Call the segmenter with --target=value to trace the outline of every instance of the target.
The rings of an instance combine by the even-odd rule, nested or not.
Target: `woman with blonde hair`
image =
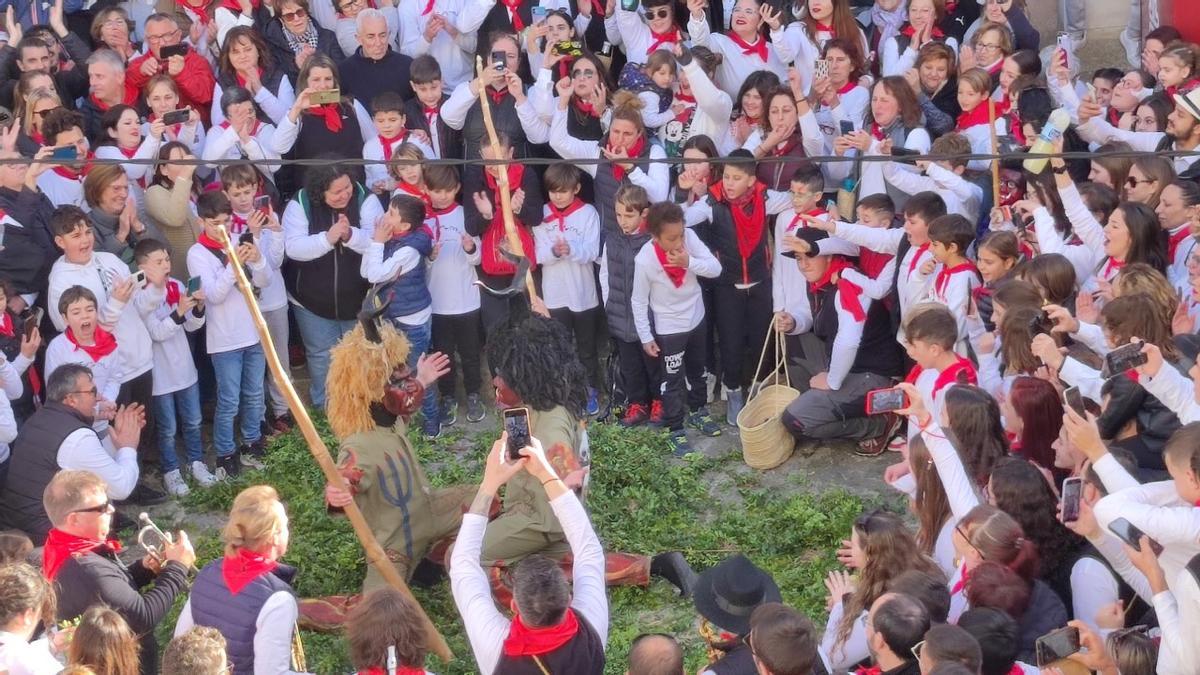
[[[68,663],[77,666],[86,666],[98,675],[140,675],[138,638],[121,615],[105,606],[93,606],[82,614],[79,624],[75,629],[68,652]]]
[[[22,90],[25,84],[42,84],[38,73],[26,73],[21,79],[17,89],[13,92],[14,106],[13,115],[21,124],[16,149],[24,154],[31,156],[37,152],[45,143],[42,127],[44,117],[52,111],[63,108],[61,98],[54,87],[38,86],[29,90]]]
[[[292,647],[298,608],[290,582],[297,570],[278,561],[287,551],[289,540],[288,516],[274,488],[264,485],[245,488],[235,499],[224,532],[225,556],[208,564],[198,573],[189,598],[180,615],[174,635],[182,635],[196,625],[214,627],[223,635],[234,675],[252,675],[256,672],[291,673],[296,670]]]

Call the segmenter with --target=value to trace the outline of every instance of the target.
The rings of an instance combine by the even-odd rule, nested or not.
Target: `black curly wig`
[[[577,417],[582,418],[585,412],[587,399],[587,372],[578,357],[575,342],[567,328],[557,321],[532,313],[522,297],[511,302],[509,317],[497,324],[488,336],[486,350],[488,364],[524,402],[536,410],[549,410],[560,404]]]

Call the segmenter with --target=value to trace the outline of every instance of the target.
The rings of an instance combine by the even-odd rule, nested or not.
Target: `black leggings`
[[[450,358],[450,371],[438,380],[438,388],[441,396],[454,396],[456,378],[455,371],[457,366],[461,367],[465,394],[479,394],[481,383],[481,341],[482,329],[479,309],[462,314],[452,315],[432,314],[432,351],[441,352]]]
[[[659,360],[648,356],[639,341],[628,342],[615,339],[621,380],[621,387],[628,403],[648,406],[653,400],[661,398],[661,370]]]
[[[602,378],[600,372],[596,340],[599,329],[599,321],[600,311],[597,307],[581,312],[575,312],[565,308],[555,308],[549,310],[551,317],[566,327],[573,334],[576,346],[577,354],[587,373],[589,386],[599,388]]]

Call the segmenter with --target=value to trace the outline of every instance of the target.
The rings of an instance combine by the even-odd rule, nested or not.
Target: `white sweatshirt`
[[[439,315],[459,315],[479,310],[481,305],[480,290],[474,283],[477,279],[476,266],[481,260],[481,243],[479,237],[473,237],[475,249],[469,254],[464,250],[462,238],[466,233],[463,207],[456,204],[450,212],[427,218],[425,224],[434,234],[435,245],[439,245],[438,255],[428,268],[428,283],[432,299],[432,313]]]
[[[672,335],[688,333],[699,325],[705,316],[698,276],[714,278],[720,275],[721,266],[708,248],[691,229],[684,229],[684,247],[689,255],[688,267],[682,285],[677,288],[669,278],[656,254],[654,241],[647,242],[636,255],[631,302],[635,326],[643,344],[654,341],[656,335]],[[654,320],[652,327],[650,317],[652,311]]]
[[[182,324],[175,319],[175,306],[167,304],[165,289],[149,286],[135,294],[134,302],[151,336],[154,365],[153,374],[153,396],[170,394],[188,388],[199,380],[186,333],[199,329],[204,323],[204,316],[198,317],[191,310],[184,316]],[[183,296],[187,293],[186,285],[169,277],[167,283],[174,285]]]
[[[761,59],[756,53],[745,54],[747,50],[735,43],[731,37],[723,34],[711,34],[706,16],[698,20],[689,15],[687,31],[694,45],[706,47],[722,56],[722,60],[716,71],[715,78],[717,86],[732,97],[737,96],[743,83],[755,72],[765,70],[777,74],[781,82],[787,82],[787,66],[780,58],[776,48],[765,36],[759,36],[757,40],[766,41],[766,60]],[[757,47],[757,41],[752,45]]]
[[[222,262],[212,251],[198,243],[191,246],[187,254],[187,264],[190,275],[201,277],[205,295],[206,335],[207,353],[212,354],[232,351],[258,344],[260,340],[252,315],[236,283],[233,265]],[[261,255],[258,261],[248,264],[251,272],[251,282],[255,287],[264,288],[270,283],[270,271],[265,259]]]
[[[552,206],[548,203],[543,208],[544,220],[532,228],[536,251],[536,258],[542,270],[543,299],[548,309],[565,308],[573,312],[583,312],[597,307],[599,303],[595,278],[595,264],[599,255],[600,239],[599,213],[588,203],[559,221],[552,213]],[[570,248],[570,254],[560,258],[552,252],[558,241],[565,241]]]

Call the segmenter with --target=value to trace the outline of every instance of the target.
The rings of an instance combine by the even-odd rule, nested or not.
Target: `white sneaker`
[[[163,474],[163,482],[168,493],[173,496],[186,496],[190,491],[179,469],[176,469]]]
[[[203,462],[199,461],[193,461],[190,467],[192,478],[202,487],[210,487],[219,482],[220,478],[211,473]]]

